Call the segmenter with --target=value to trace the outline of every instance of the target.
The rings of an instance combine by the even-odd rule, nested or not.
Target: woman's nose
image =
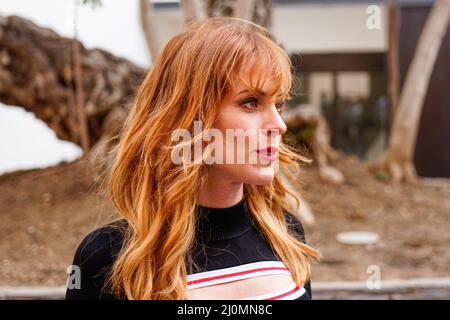
[[[280,135],[284,134],[287,130],[287,127],[282,118],[275,105],[273,104],[269,109],[268,107],[267,116],[265,122],[264,129],[266,129],[268,135]]]

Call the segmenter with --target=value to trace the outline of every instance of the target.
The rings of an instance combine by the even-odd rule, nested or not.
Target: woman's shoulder
[[[100,227],[87,234],[80,242],[74,254],[69,281],[73,280],[72,286],[68,281],[68,287],[66,293],[66,299],[100,299],[104,293],[104,286],[107,278],[107,274],[122,246],[124,238],[124,234],[127,224],[126,220],[120,219]],[[80,278],[79,285],[76,285],[76,275],[78,271]]]
[[[121,247],[124,237],[124,231],[126,227],[127,223],[125,219],[121,219],[102,226],[92,231],[85,236],[79,244],[76,253],[85,260],[92,256],[98,256],[102,254],[112,254],[116,252]]]

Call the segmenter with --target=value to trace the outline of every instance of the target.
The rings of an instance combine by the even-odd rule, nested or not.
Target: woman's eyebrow
[[[247,89],[243,89],[243,90],[236,94],[237,96],[247,92],[252,93],[251,91]]]
[[[242,94],[243,93],[248,92],[254,94],[255,94],[262,96],[267,97],[270,95],[265,92],[259,89],[254,90],[244,89],[238,93],[237,96]]]

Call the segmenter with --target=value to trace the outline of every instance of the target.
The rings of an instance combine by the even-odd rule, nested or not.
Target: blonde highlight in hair
[[[196,221],[196,199],[206,175],[206,165],[200,162],[176,164],[170,159],[175,144],[170,138],[173,130],[180,128],[192,131],[193,121],[200,120],[203,124],[203,131],[213,127],[218,105],[227,98],[237,78],[247,82],[250,89],[261,84],[240,76],[243,67],[253,63],[255,68],[261,68],[274,78],[283,96],[288,96],[291,88],[291,66],[289,57],[264,28],[240,19],[216,17],[190,24],[165,45],[136,93],[133,106],[127,118],[115,150],[115,160],[108,177],[108,193],[119,215],[127,221],[123,246],[116,259],[109,277],[112,288],[117,295],[132,299],[187,299],[186,285],[187,263],[193,263],[189,253],[195,241]],[[319,258],[318,252],[302,242],[289,230],[282,210],[290,210],[286,198],[288,194],[295,198],[300,206],[298,195],[285,187],[278,173],[270,184],[262,186],[244,184],[251,215],[270,245],[290,270],[296,283],[302,285],[310,278],[310,260]],[[292,183],[296,183],[293,171],[303,161],[309,161],[285,144],[280,145],[280,170]],[[193,137],[191,141],[192,145],[201,138],[201,134]]]

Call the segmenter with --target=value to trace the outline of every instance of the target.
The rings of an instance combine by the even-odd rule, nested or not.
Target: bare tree
[[[157,28],[153,20],[153,4],[148,0],[139,0],[139,9],[141,25],[144,33],[149,54],[150,54],[153,62],[159,51],[159,48],[157,38]]]
[[[84,103],[84,90],[82,82],[83,74],[81,63],[81,54],[80,43],[78,40],[78,11],[79,3],[76,1],[74,1],[74,20],[73,24],[74,30],[73,53],[75,77],[75,83],[76,101],[77,113],[78,125],[80,140],[84,155],[88,153],[90,146],[89,131],[87,123],[87,120]]]
[[[413,162],[413,156],[416,143],[421,113],[429,82],[437,56],[448,27],[450,19],[450,0],[437,0],[434,4],[419,39],[413,59],[407,73],[404,85],[399,100],[397,110],[395,114],[389,140],[388,147],[381,161],[375,167],[379,169],[387,170],[391,175],[394,182],[398,182],[403,181],[416,184],[419,180]]]
[[[185,24],[186,24],[192,21],[205,19],[207,16],[205,4],[203,0],[181,0],[181,6],[184,13],[185,20]]]
[[[238,0],[236,1],[235,10],[235,15],[236,17],[251,21],[253,19],[253,15],[255,8],[256,0]]]
[[[400,21],[400,10],[398,0],[389,0],[388,5],[389,6],[388,13],[389,17],[388,38],[388,56],[387,54],[388,62],[388,90],[390,110],[390,114],[395,114],[395,111],[398,104],[399,80],[399,57],[398,48]]]
[[[188,22],[194,20],[200,20],[207,17],[220,16],[232,16],[237,17],[251,21],[270,29],[271,25],[271,13],[272,9],[271,4],[271,0],[181,0],[181,3],[185,17],[185,21]]]

